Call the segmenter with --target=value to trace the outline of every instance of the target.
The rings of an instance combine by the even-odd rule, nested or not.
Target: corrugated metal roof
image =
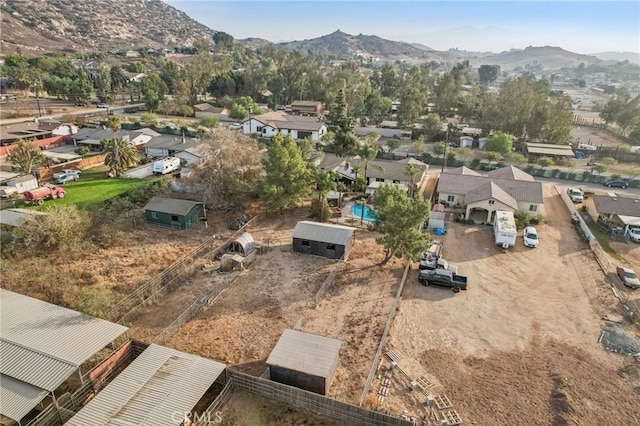
[[[158,426],[179,425],[183,419],[178,413],[188,413],[195,405],[226,367],[221,363],[161,346],[152,344],[91,401],[65,425],[71,426],[138,425]]]
[[[299,221],[296,225],[292,233],[292,238],[297,238],[305,240],[322,242],[330,244],[342,245],[346,245],[353,234],[355,228],[340,225],[321,223],[310,221]]]
[[[328,378],[333,376],[334,371],[342,342],[339,340],[302,332],[286,328],[266,361],[268,365],[276,366],[320,377]]]
[[[77,368],[76,364],[69,363],[9,342],[0,338],[0,353],[2,356],[2,364],[1,368],[2,374],[7,375],[26,383],[52,392],[69,377]]]
[[[20,381],[4,374],[0,374],[0,414],[14,420],[19,421],[35,407],[40,402],[47,396],[48,392],[45,390]]]
[[[127,327],[83,314],[79,312],[6,290],[0,288],[0,335],[2,339],[17,344],[21,346],[73,364],[79,365],[127,331]]]
[[[158,212],[177,215],[185,215],[196,205],[203,204],[195,201],[179,199],[174,199],[159,197],[153,197],[144,208],[145,210]]]
[[[249,254],[253,251],[255,247],[255,243],[253,238],[251,234],[247,232],[244,232],[233,241],[240,245],[245,256]]]
[[[43,212],[31,211],[23,209],[4,209],[0,211],[0,224],[15,227],[21,226],[22,224],[38,215],[43,215],[47,214]]]

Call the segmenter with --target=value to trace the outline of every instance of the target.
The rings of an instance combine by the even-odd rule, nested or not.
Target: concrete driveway
[[[152,174],[153,163],[149,163],[129,170],[124,173],[124,177],[142,179],[151,176]]]

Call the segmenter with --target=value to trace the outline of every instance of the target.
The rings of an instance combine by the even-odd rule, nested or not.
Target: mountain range
[[[161,0],[104,0],[100,1],[78,0],[0,0],[0,10],[2,14],[2,31],[0,35],[0,51],[5,54],[20,50],[29,55],[38,55],[50,52],[73,51],[104,51],[112,49],[130,49],[148,46],[154,48],[188,46],[198,39],[211,36],[216,32]],[[467,59],[473,65],[496,64],[505,69],[535,65],[550,69],[607,61],[627,60],[640,64],[640,54],[629,52],[604,52],[592,55],[583,55],[567,51],[558,47],[531,47],[499,53],[483,52],[472,52],[455,49],[441,52],[423,44],[388,40],[375,35],[352,35],[338,31],[312,39],[275,43],[283,49],[330,53],[342,57],[358,55],[386,60],[416,63],[429,61],[454,62]],[[272,43],[259,37],[239,40],[245,46],[256,49]]]

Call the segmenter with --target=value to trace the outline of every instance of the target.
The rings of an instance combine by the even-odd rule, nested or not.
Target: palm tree
[[[367,182],[367,175],[368,169],[370,162],[376,158],[379,151],[379,147],[371,143],[366,143],[362,145],[358,151],[358,155],[360,156],[364,166],[364,174],[365,186]],[[383,171],[382,167],[376,164],[371,164],[376,170]]]
[[[409,195],[412,199],[414,197],[415,187],[415,179],[419,172],[419,170],[416,166],[415,164],[408,164],[405,169],[405,174],[408,178],[409,185]]]
[[[320,219],[324,221],[324,207],[326,203],[327,192],[331,190],[337,190],[337,181],[339,177],[337,173],[333,171],[329,170],[330,171],[322,171],[316,175],[316,183],[318,191],[318,198],[320,209]]]
[[[109,166],[111,171],[110,176],[117,177],[121,176],[125,169],[135,166],[138,164],[140,158],[135,146],[130,144],[123,137],[118,137],[108,141],[105,145],[106,154],[105,159],[105,165]]]
[[[111,166],[110,175],[115,176],[119,175],[117,170],[113,166],[120,164],[119,155],[119,143],[110,143],[111,151],[111,156],[113,160],[110,162]],[[117,132],[119,132],[121,128],[121,121],[119,117],[115,116],[109,116],[108,127],[113,131],[113,136],[112,141],[115,141]],[[105,165],[107,163],[105,157]]]

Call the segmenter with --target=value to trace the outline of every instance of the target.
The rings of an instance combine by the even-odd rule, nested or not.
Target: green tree
[[[554,161],[550,158],[545,156],[541,156],[536,160],[536,164],[543,168],[552,167],[550,166],[554,165]]]
[[[333,149],[337,156],[342,157],[354,153],[358,146],[358,141],[353,131],[354,125],[354,120],[348,113],[344,90],[340,89],[335,100],[331,105],[329,116],[331,123],[329,130],[334,133]]]
[[[395,138],[391,138],[386,142],[388,152],[392,152],[397,149],[401,146],[401,142],[400,140]]]
[[[158,118],[156,114],[149,112],[145,112],[140,115],[141,122],[145,124],[146,125],[156,125],[158,121]]]
[[[423,132],[427,141],[433,141],[435,136],[442,132],[442,126],[443,124],[440,118],[437,114],[429,113],[423,122]]]
[[[242,105],[237,103],[233,105],[229,114],[229,117],[236,120],[243,120],[248,117],[248,110]]]
[[[374,199],[374,208],[378,215],[378,219],[372,225],[373,230],[382,234],[381,237],[376,238],[376,242],[384,248],[385,254],[382,264],[386,264],[392,257],[403,258],[414,261],[418,260],[425,249],[428,241],[426,234],[419,231],[419,226],[428,218],[431,204],[420,195],[411,198],[401,189],[395,185],[383,184],[376,192]]]
[[[107,141],[105,148],[106,153],[104,163],[106,165],[110,168],[110,176],[115,177],[119,177],[123,174],[125,170],[138,164],[140,157],[135,146],[129,143],[122,137],[116,137]]]
[[[470,148],[466,147],[461,147],[456,149],[457,154],[458,158],[460,158],[464,161],[466,161],[473,157],[473,152]]]
[[[496,80],[500,72],[500,65],[481,65],[478,70],[478,74],[480,82],[484,84],[487,84]]]
[[[96,94],[98,98],[101,102],[110,102],[113,98],[113,93],[111,75],[109,66],[103,66],[100,70],[96,79]]]
[[[433,145],[432,150],[433,154],[437,156],[441,156],[445,154],[446,150],[446,146],[445,143],[441,142],[435,142]]]
[[[503,155],[507,155],[511,153],[513,149],[512,139],[510,135],[500,132],[498,132],[491,137],[487,142],[485,146],[485,151],[489,151],[496,152]]]
[[[374,123],[379,123],[381,119],[389,114],[391,110],[392,106],[392,100],[382,95],[380,91],[376,90],[372,90],[365,100],[365,113],[368,118]]]
[[[8,162],[19,166],[22,171],[27,174],[31,174],[34,168],[38,167],[45,161],[45,157],[42,152],[39,146],[32,142],[28,142],[21,139],[14,148],[9,153],[7,157]]]
[[[90,152],[89,148],[85,146],[81,146],[81,147],[75,149],[74,152],[75,153],[81,156],[83,159],[87,157]]]
[[[338,174],[333,171],[330,170],[326,171],[321,171],[316,174],[316,187],[318,191],[318,197],[317,202],[318,206],[317,217],[323,221],[326,221],[330,216],[330,210],[328,204],[327,195],[328,191],[335,190],[337,189],[337,182],[339,178]]]
[[[594,164],[592,167],[592,172],[595,171],[600,175],[608,170],[608,168],[606,165],[602,164]]]
[[[522,165],[527,163],[527,159],[523,154],[515,152],[513,152],[507,155],[507,161],[511,164],[518,166],[518,165]]]
[[[266,198],[268,211],[272,213],[279,213],[286,209],[294,206],[308,194],[314,182],[314,176],[310,164],[303,158],[303,154],[299,146],[291,136],[284,138],[279,134],[273,137],[267,149],[268,158],[263,161],[265,175],[261,193]]]
[[[558,144],[565,143],[571,139],[571,133],[573,126],[573,115],[571,98],[564,94],[563,96],[551,99],[547,104],[547,110],[546,119],[541,132],[540,137],[549,143]]]
[[[422,140],[415,140],[417,141],[413,142],[410,148],[411,152],[417,155],[421,155],[425,153],[425,148],[424,141]]]
[[[456,159],[457,155],[456,151],[452,150],[449,150],[446,155],[448,161],[453,161]]]
[[[484,153],[484,155],[485,159],[490,163],[499,161],[503,158],[502,157],[498,152],[491,151],[488,151]]]
[[[611,166],[617,164],[618,162],[615,158],[611,157],[605,157],[601,159],[601,163],[607,166]]]
[[[426,106],[428,89],[427,86],[427,78],[426,71],[417,66],[412,66],[404,78],[399,95],[400,106],[398,107],[397,116],[400,122],[404,124],[409,124],[415,122],[422,114]]]
[[[218,126],[219,122],[219,120],[214,116],[205,116],[201,118],[200,119],[199,124],[204,127],[209,128],[214,128]]]

